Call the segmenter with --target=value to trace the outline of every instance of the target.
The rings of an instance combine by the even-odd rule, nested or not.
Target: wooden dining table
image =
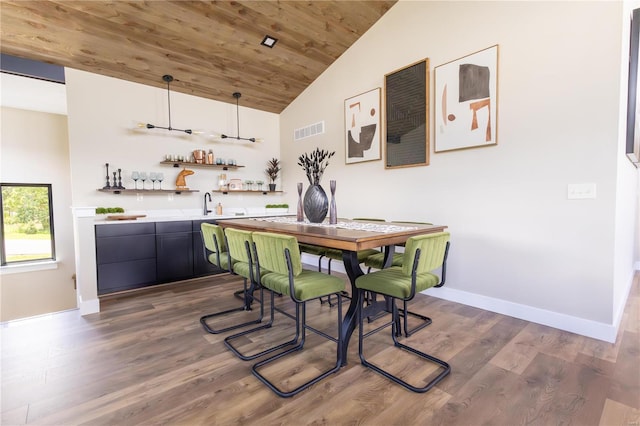
[[[342,335],[338,337],[341,341],[339,357],[343,366],[347,364],[348,343],[357,323],[359,291],[355,284],[356,279],[364,274],[357,257],[357,252],[364,249],[379,248],[384,248],[385,254],[385,265],[389,264],[393,255],[395,245],[404,244],[409,237],[430,233],[442,232],[447,226],[392,222],[370,222],[358,220],[339,219],[336,225],[297,222],[295,217],[287,217],[275,218],[239,218],[218,220],[217,224],[223,228],[228,227],[250,231],[271,232],[295,236],[300,243],[304,243],[342,250],[344,267],[351,285],[351,301],[343,320]]]

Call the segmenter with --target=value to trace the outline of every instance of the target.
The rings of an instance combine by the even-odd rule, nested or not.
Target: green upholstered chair
[[[230,272],[243,277],[243,290],[236,293],[241,295],[243,302],[241,306],[210,314],[201,317],[200,322],[207,333],[217,334],[253,324],[261,323],[263,316],[262,296],[259,300],[260,308],[258,317],[252,320],[217,329],[208,324],[209,319],[241,311],[249,311],[254,298],[253,294],[256,288],[255,283],[257,282],[253,274],[253,263],[250,249],[252,242],[250,232],[229,229],[225,232],[217,225],[202,223],[201,230],[205,247],[209,245],[214,249],[212,254],[206,256],[209,261],[220,267],[225,266]],[[251,286],[247,286],[248,280]]]
[[[399,312],[400,316],[403,317],[403,328],[405,336],[407,337],[432,323],[432,319],[427,316],[408,310],[407,301],[403,301],[403,307]],[[373,269],[383,269],[384,263],[384,253],[380,252],[369,256],[364,262],[368,273]],[[443,259],[441,278],[439,283],[433,287],[440,287],[445,284],[446,276],[446,264],[450,242],[447,243],[444,260]],[[404,252],[395,252],[392,258],[391,266],[403,266]],[[410,329],[408,325],[408,317],[410,316],[419,319],[421,322],[416,326]],[[399,223],[410,224],[416,224],[431,225],[432,223],[425,222],[399,221]]]
[[[406,243],[403,262],[403,266],[390,267],[382,270],[363,275],[357,278],[355,284],[359,291],[358,317],[359,323],[359,354],[362,365],[370,368],[409,390],[416,392],[426,392],[450,373],[450,366],[445,362],[408,345],[399,342],[397,338],[399,323],[399,315],[395,299],[406,301],[411,300],[417,292],[436,286],[440,279],[430,272],[443,264],[450,233],[444,232],[438,232],[409,238]],[[401,378],[368,361],[365,356],[364,341],[366,337],[391,325],[391,336],[395,347],[408,351],[427,361],[438,364],[440,372],[435,377],[431,377],[428,383],[423,386],[414,386]],[[366,314],[363,304],[365,290],[390,297],[392,301],[392,317],[390,322],[367,333],[363,331],[363,319]]]
[[[295,395],[326,377],[340,370],[340,342],[338,338],[342,333],[342,312],[341,293],[345,287],[345,283],[343,279],[319,272],[303,269],[297,239],[292,236],[271,233],[255,232],[253,236],[256,255],[260,267],[271,271],[261,277],[261,285],[268,290],[290,296],[291,300],[295,302],[296,312],[296,336],[301,335],[296,346],[256,363],[252,368],[253,374],[278,395],[282,397],[287,397]],[[305,337],[307,329],[334,342],[338,345],[335,365],[292,390],[283,390],[259,370],[263,367],[302,349],[305,342]],[[335,338],[308,325],[306,321],[306,301],[329,295],[336,295],[338,299],[337,307],[338,313],[337,323],[338,333]],[[286,381],[290,377],[284,377],[282,381]]]

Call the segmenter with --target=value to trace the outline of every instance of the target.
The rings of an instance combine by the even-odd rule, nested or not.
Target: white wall
[[[624,183],[630,188],[621,189],[617,169],[620,157],[619,110],[621,89],[622,3],[612,2],[427,2],[400,1],[280,115],[285,188],[293,195],[296,181],[306,182],[302,171],[295,165],[297,156],[318,146],[338,151],[323,180],[336,179],[338,211],[342,217],[367,216],[428,221],[448,225],[453,236],[446,287],[429,293],[461,300],[511,314],[611,340],[615,304],[622,296],[614,293],[614,281],[630,282],[633,241],[616,242],[616,236],[635,232],[628,218],[639,214],[632,202],[616,202],[638,183]],[[385,170],[382,161],[345,166],[343,108],[344,99],[383,85],[383,75],[428,56],[433,67],[499,43],[498,146],[432,154],[430,166]],[[293,143],[293,129],[325,119],[327,132],[320,136]],[[567,185],[571,183],[596,183],[597,199],[567,200]],[[627,260],[614,275],[614,253]]]
[[[192,167],[194,175],[187,177],[187,186],[201,192],[176,195],[146,195],[141,198],[131,195],[116,195],[96,191],[105,185],[105,163],[109,163],[111,172],[118,168],[122,169],[123,185],[129,189],[135,186],[130,178],[132,170],[164,173],[163,189],[175,188],[175,179],[181,169],[159,165],[166,154],[188,155],[195,149],[212,149],[216,157],[235,159],[238,164],[246,166],[238,171],[227,171],[227,177],[266,181],[264,170],[269,159],[280,156],[278,115],[255,110],[240,106],[240,136],[265,138],[261,143],[240,142],[232,140],[216,141],[207,135],[214,131],[236,136],[236,101],[229,93],[230,103],[223,103],[171,91],[171,105],[172,127],[207,131],[202,135],[193,135],[157,129],[149,130],[136,128],[137,122],[150,123],[161,126],[168,126],[167,90],[66,68],[66,77],[73,198],[74,206],[122,207],[126,210],[182,209],[202,209],[204,192],[217,188],[218,175],[224,171]],[[280,202],[281,195],[214,195],[214,202],[222,202],[223,206],[263,207],[267,202]],[[146,188],[151,189],[151,181],[146,181]]]
[[[72,277],[75,272],[75,266],[71,206],[71,196],[68,151],[67,118],[62,115],[2,107],[1,114],[0,181],[11,183],[52,183],[52,193],[57,265],[57,269],[6,274],[4,270],[0,284],[1,313],[0,321],[4,321],[74,308],[76,307],[76,294]]]

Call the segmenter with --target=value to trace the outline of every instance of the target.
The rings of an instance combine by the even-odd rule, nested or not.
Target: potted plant
[[[326,216],[328,209],[328,198],[324,190],[320,185],[321,179],[326,168],[329,164],[329,159],[335,155],[335,151],[330,152],[317,148],[309,154],[305,153],[298,157],[298,165],[302,167],[310,184],[305,193],[303,205],[304,213],[311,223],[319,223],[323,221]]]
[[[288,204],[284,203],[282,204],[267,204],[265,207],[267,214],[284,213],[288,213],[288,208],[289,208]]]
[[[265,172],[269,178],[270,183],[269,184],[269,191],[275,191],[276,186],[275,182],[281,169],[279,160],[277,158],[273,158],[267,162],[268,166],[265,170]]]

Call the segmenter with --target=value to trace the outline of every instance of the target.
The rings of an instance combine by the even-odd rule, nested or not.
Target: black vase
[[[319,185],[310,185],[305,192],[304,201],[304,213],[311,223],[321,223],[325,218],[327,214],[329,205],[328,198],[323,188]]]

